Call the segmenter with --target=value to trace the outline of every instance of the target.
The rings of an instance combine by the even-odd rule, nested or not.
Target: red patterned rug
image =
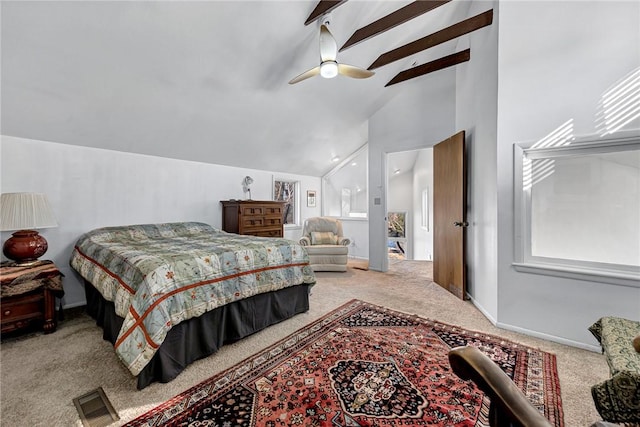
[[[456,346],[473,345],[489,355],[514,381],[555,427],[564,426],[555,355],[489,335],[402,313],[357,300],[353,300],[256,355],[182,393],[131,422],[126,426],[258,426],[273,427],[296,426],[487,426],[488,400],[471,382],[462,381],[450,370],[447,351]]]

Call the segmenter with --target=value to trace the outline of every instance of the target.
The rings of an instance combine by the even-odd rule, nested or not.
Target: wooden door
[[[434,211],[434,257],[433,265],[435,282],[463,300],[466,295],[465,230],[467,225],[466,218],[466,173],[465,150],[465,133],[463,131],[434,146],[434,197],[433,201]]]

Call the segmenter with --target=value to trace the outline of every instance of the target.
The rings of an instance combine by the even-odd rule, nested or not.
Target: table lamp
[[[45,195],[40,193],[3,193],[0,197],[0,231],[7,231],[16,230],[3,246],[3,252],[6,257],[14,261],[19,265],[25,265],[33,263],[47,251],[48,247],[46,239],[38,233],[36,229],[56,227],[58,225]]]
[[[245,176],[242,183],[244,192],[247,193],[248,191],[249,198],[248,196],[248,200],[251,200],[251,194],[250,185],[255,181],[249,176]]]

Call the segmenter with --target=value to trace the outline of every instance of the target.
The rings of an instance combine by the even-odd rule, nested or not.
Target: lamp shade
[[[249,200],[251,200],[251,192],[250,185],[255,181],[249,176],[245,176],[242,183],[243,185],[243,189],[246,194],[247,192],[249,196]]]
[[[255,181],[249,176],[245,176],[242,183],[243,183],[243,187],[247,188]]]
[[[50,228],[58,225],[50,205],[45,194],[39,193],[3,193],[0,197],[0,231]]]

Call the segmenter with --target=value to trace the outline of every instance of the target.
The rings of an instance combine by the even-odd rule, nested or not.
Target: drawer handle
[[[2,313],[6,316],[10,315],[11,314],[11,310],[7,310]]]

